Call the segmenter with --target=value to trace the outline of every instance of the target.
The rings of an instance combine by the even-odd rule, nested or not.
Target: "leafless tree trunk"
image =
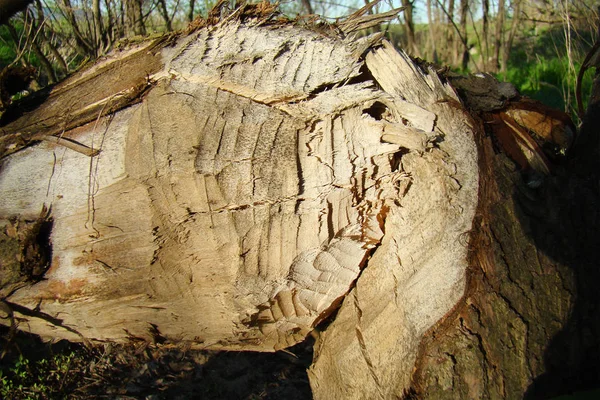
[[[467,29],[467,25],[469,6],[469,0],[460,0],[460,35],[462,39],[461,66],[463,71],[467,71],[470,59],[470,50],[468,42]]]
[[[100,0],[92,0],[92,8],[94,28],[95,43],[96,53],[97,57],[102,51],[102,50],[106,44],[105,39],[105,32],[103,27],[101,10],[100,7]]]
[[[505,9],[505,0],[498,0],[498,7],[496,19],[496,25],[494,43],[494,49],[493,66],[496,72],[500,67],[500,57],[504,43],[504,31]]]
[[[490,61],[489,46],[489,0],[482,0],[482,49],[483,67],[487,72]]]
[[[415,56],[419,55],[418,54],[418,49],[416,48],[415,33],[414,23],[413,16],[413,4],[414,0],[402,0],[402,5],[404,8],[403,15],[404,15],[406,39],[406,51]]]
[[[310,15],[315,13],[312,6],[310,0],[302,0],[302,5],[305,12]]]
[[[145,35],[146,33],[145,27],[143,19],[142,8],[142,0],[124,0],[126,9],[126,15],[127,19],[126,24],[126,29],[129,35]]]
[[[462,48],[462,42],[459,37],[457,37],[454,27],[455,27],[455,13],[454,15],[455,7],[455,0],[449,0],[447,8],[442,4],[438,4],[446,14],[447,24],[446,23],[447,36],[447,40],[448,46],[445,50],[444,58],[455,65],[457,64],[452,61],[457,59],[456,54],[458,54],[460,48]]]
[[[431,0],[427,0],[427,12],[428,18],[429,34],[429,38],[431,49],[431,61],[437,64],[439,60],[438,61],[438,56],[436,46],[437,39],[436,30],[434,26],[435,22],[433,16],[431,4]]]
[[[189,3],[189,5],[187,17],[188,21],[191,22],[193,21],[194,17],[195,8],[196,0],[190,0]]]
[[[165,22],[165,26],[167,31],[170,32],[173,30],[172,27],[172,22],[167,7],[166,0],[158,0],[158,4],[159,12]]]
[[[506,72],[509,59],[514,39],[517,33],[517,30],[520,24],[521,14],[521,0],[513,0],[512,3],[513,13],[511,22],[511,26],[506,39],[503,45],[502,59],[501,64],[501,71]]]

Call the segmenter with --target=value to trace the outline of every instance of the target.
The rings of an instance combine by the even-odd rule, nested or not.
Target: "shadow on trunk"
[[[574,301],[567,323],[552,339],[544,354],[545,373],[536,378],[526,392],[525,399],[538,399],[600,386],[600,320],[598,314],[600,307],[600,292],[597,287],[600,280],[599,256],[600,238],[598,231],[600,220],[598,210],[600,198],[599,186],[600,170],[597,129],[600,123],[600,104],[590,107],[581,130],[581,139],[563,173],[548,182],[543,193],[544,202],[540,210],[546,211],[531,222],[531,235],[537,246],[553,260],[568,267],[572,275],[574,290],[573,297]],[[532,217],[520,215],[520,221]]]

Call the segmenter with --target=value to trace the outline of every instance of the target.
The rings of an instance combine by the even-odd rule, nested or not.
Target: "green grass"
[[[538,57],[537,61],[510,63],[507,72],[499,75],[499,79],[511,82],[522,94],[538,100],[550,106],[574,113],[576,105],[575,97],[576,75],[580,67],[580,62],[574,64],[575,70],[569,70],[568,59]],[[582,82],[582,98],[585,108],[587,101],[587,97],[591,91],[592,81],[592,74],[586,74]]]
[[[565,33],[561,25],[551,26],[531,26],[523,26],[518,36],[514,40],[507,66],[507,72],[496,74],[499,80],[510,82],[524,95],[540,101],[549,106],[568,112],[576,121],[576,77],[588,49],[593,41],[591,32],[581,29],[571,34],[571,56],[574,65],[570,67],[566,49]],[[472,55],[471,67],[475,63],[480,64],[481,52],[471,23],[467,27],[467,35],[470,44],[475,45],[475,51]],[[582,100],[585,109],[592,85],[593,73],[585,73],[582,83]],[[422,49],[428,38],[428,28],[426,24],[417,24],[415,28],[418,45]],[[389,35],[396,44],[404,39],[403,27],[398,24],[391,24],[388,29]],[[465,74],[475,72],[474,70],[463,71],[460,67],[455,65],[452,69],[456,72]],[[443,65],[450,64],[452,60],[442,60],[438,62]],[[476,27],[481,35],[481,23],[477,22]],[[511,26],[508,21],[507,28]]]
[[[5,366],[0,371],[0,397],[4,399],[58,399],[67,398],[73,385],[79,377],[76,371],[81,360],[74,352],[56,355],[36,361],[31,361],[21,355],[11,365]]]

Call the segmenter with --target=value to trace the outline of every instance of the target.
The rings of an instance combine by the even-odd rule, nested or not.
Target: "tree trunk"
[[[460,34],[462,41],[462,50],[460,58],[461,62],[461,67],[463,71],[468,71],[468,67],[470,59],[470,50],[468,42],[467,29],[467,22],[469,6],[469,0],[460,0],[460,13],[461,17],[460,24]]]
[[[106,44],[105,35],[105,31],[103,27],[101,10],[100,5],[100,0],[92,0],[92,8],[94,25],[95,47],[97,55],[100,55],[103,51]]]
[[[303,0],[301,1],[303,9],[306,13],[306,14],[310,15],[314,14],[314,11],[312,6],[310,0]]]
[[[504,29],[505,7],[505,0],[498,0],[498,8],[497,12],[495,29],[494,52],[493,64],[496,73],[500,68],[500,57],[504,43]]]
[[[436,31],[434,26],[435,24],[435,20],[433,16],[431,4],[431,0],[427,0],[427,11],[429,31],[429,40],[431,48],[430,60],[435,64],[439,63],[438,62],[438,56],[436,46],[437,38]]]
[[[195,8],[195,4],[196,0],[190,0],[189,3],[189,5],[187,17],[188,22],[192,22],[194,20]]]
[[[145,340],[163,343],[185,343],[198,348],[272,351],[296,344],[312,332],[318,338],[309,375],[315,399],[401,398],[411,394],[423,397],[510,398],[545,392],[545,375],[560,372],[554,352],[543,362],[551,337],[565,327],[579,303],[585,316],[597,309],[595,303],[575,301],[576,278],[569,267],[581,264],[587,273],[597,261],[589,250],[597,239],[576,234],[577,224],[597,223],[597,214],[585,214],[598,198],[597,177],[584,176],[585,162],[554,169],[556,176],[546,176],[553,165],[540,148],[569,146],[563,116],[526,101],[515,102],[515,90],[490,78],[440,78],[430,66],[417,64],[377,34],[359,38],[356,33],[395,16],[396,10],[379,16],[354,14],[331,31],[282,23],[269,3],[243,6],[228,18],[197,21],[187,36],[161,38],[112,55],[55,87],[41,104],[34,98],[21,104],[21,114],[2,119],[0,142],[2,166],[0,173],[0,283],[4,324],[12,323],[46,337],[93,341]],[[583,335],[577,349],[592,350],[595,340]],[[574,196],[588,206],[570,210]],[[597,292],[576,290],[591,300]],[[587,321],[574,319],[575,330]]]
[[[508,68],[508,62],[510,55],[514,39],[517,33],[521,18],[521,0],[513,0],[512,4],[513,12],[510,29],[507,37],[503,45],[502,59],[501,66],[501,72],[506,72]]]
[[[409,0],[402,0],[402,5],[404,8],[405,32],[406,34],[406,51],[410,54],[415,56],[418,55],[418,50],[416,47],[415,32],[413,16],[413,1]]]
[[[440,5],[439,1],[435,0],[441,7],[443,12],[445,9],[445,13],[447,18],[447,22],[445,26],[447,33],[447,41],[448,45],[445,50],[445,54],[443,59],[448,60],[453,60],[455,57],[455,50],[458,49],[461,44],[460,37],[458,39],[454,29],[456,25],[454,19],[455,0],[449,0],[448,3],[447,10],[444,5],[446,3]]]
[[[442,322],[428,332],[421,343],[411,391],[418,398],[511,398],[546,399],[584,389],[597,388],[600,381],[598,332],[600,325],[596,316],[600,307],[600,297],[595,285],[599,278],[597,250],[600,244],[596,231],[600,220],[596,207],[600,198],[599,177],[599,141],[594,127],[598,122],[600,85],[597,77],[595,91],[579,137],[569,159],[536,189],[524,184],[522,176],[505,156],[496,152],[490,138],[480,139],[480,200],[471,245],[471,252],[465,296]]]
[[[488,72],[489,68],[490,59],[489,50],[489,39],[490,41],[489,32],[489,6],[490,8],[489,0],[482,0],[482,31],[481,50],[483,62],[483,70]]]
[[[126,12],[127,18],[126,29],[129,35],[145,35],[146,31],[143,19],[142,6],[142,0],[124,0],[126,5]]]
[[[159,12],[165,22],[166,31],[169,32],[173,31],[172,26],[171,18],[168,11],[166,1],[164,0],[160,0],[156,3],[158,4]]]

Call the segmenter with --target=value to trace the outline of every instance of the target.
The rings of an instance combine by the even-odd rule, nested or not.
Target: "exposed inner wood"
[[[107,115],[102,113],[86,125],[66,131],[62,139],[78,144],[75,149],[46,140],[4,157],[0,178],[0,218],[6,231],[17,215],[35,222],[44,206],[52,211],[52,262],[42,281],[18,289],[6,299],[23,325],[40,335],[78,340],[124,341],[133,336],[150,340],[158,333],[163,339],[211,348],[271,351],[298,343],[341,303],[337,317],[320,338],[311,378],[315,398],[363,398],[400,396],[406,388],[422,335],[451,309],[464,293],[467,245],[478,197],[477,154],[470,121],[453,89],[430,70],[422,70],[378,35],[360,38],[322,34],[290,25],[261,26],[261,21],[230,18],[182,38],[160,51],[160,66],[148,78],[154,84],[141,102]],[[362,24],[374,23],[369,18],[347,25],[349,33]],[[28,124],[26,116],[6,134]],[[93,158],[84,149],[101,150]]]
[[[316,358],[309,372],[314,397],[318,399],[335,398],[387,398],[402,397],[409,386],[411,373],[420,340],[425,331],[446,314],[463,295],[468,238],[477,201],[478,189],[477,159],[471,119],[457,105],[458,101],[453,89],[442,83],[433,71],[422,71],[403,53],[385,44],[367,55],[366,64],[379,84],[388,94],[429,112],[420,115],[421,127],[427,126],[431,114],[435,115],[434,132],[438,133],[437,145],[423,152],[409,152],[400,158],[401,169],[410,179],[410,185],[398,207],[391,207],[385,221],[384,236],[354,288],[346,298],[334,321],[322,334],[315,348]]]

